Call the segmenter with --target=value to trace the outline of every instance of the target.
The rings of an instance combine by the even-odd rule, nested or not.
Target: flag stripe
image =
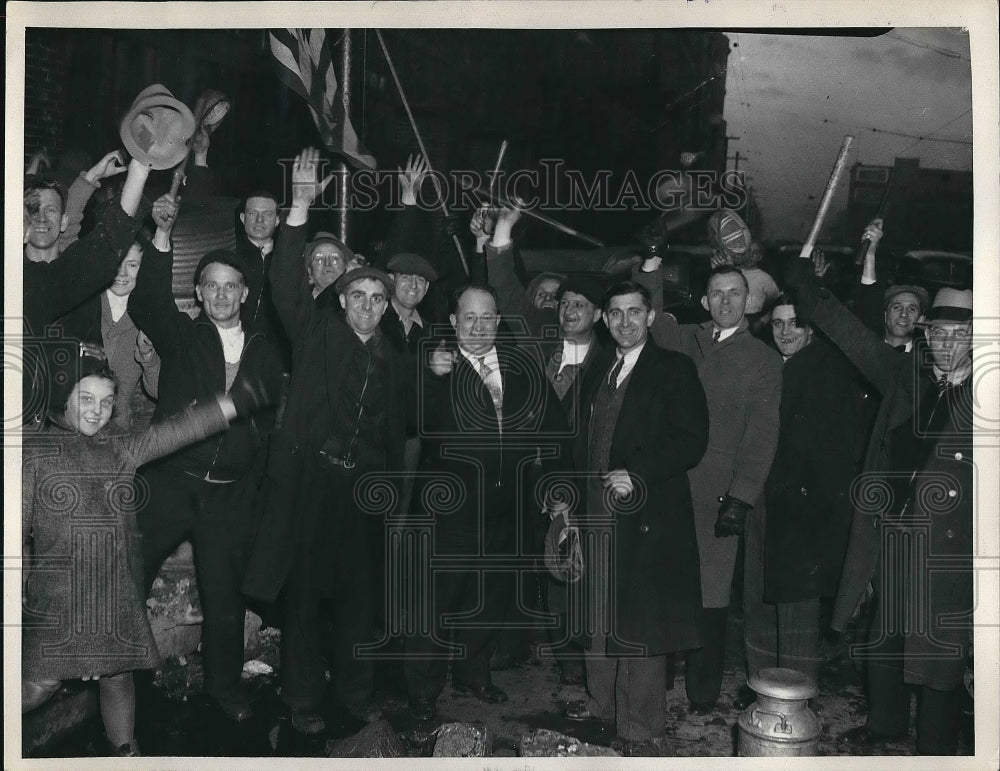
[[[355,164],[370,168],[376,168],[375,159],[360,142],[344,111],[342,99],[337,98],[338,84],[324,29],[278,29],[269,31],[270,46],[275,62],[277,74],[281,82],[306,101],[324,144],[330,150],[344,155]]]

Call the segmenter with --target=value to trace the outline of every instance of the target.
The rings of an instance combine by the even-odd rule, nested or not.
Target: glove
[[[254,412],[276,405],[278,400],[278,394],[262,377],[251,377],[238,378],[231,388],[229,395],[236,410],[237,416],[244,417]]]
[[[719,500],[721,504],[714,529],[714,533],[716,537],[738,536],[743,534],[746,516],[753,507],[742,500],[727,495]]]
[[[796,310],[797,319],[800,325],[809,324],[817,304],[821,298],[829,294],[828,290],[824,290],[817,282],[812,261],[798,258],[789,258],[786,264],[783,277],[784,290],[792,297]]]

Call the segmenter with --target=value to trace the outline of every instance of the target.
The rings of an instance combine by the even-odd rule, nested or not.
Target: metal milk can
[[[815,681],[797,670],[782,668],[766,668],[750,678],[748,684],[758,695],[757,701],[750,705],[739,718],[738,756],[744,757],[813,756],[817,754],[818,739],[821,729],[818,717],[808,708],[808,700],[819,693]]]

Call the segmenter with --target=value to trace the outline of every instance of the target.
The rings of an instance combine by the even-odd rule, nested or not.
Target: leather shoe
[[[453,693],[460,695],[471,695],[480,701],[485,703],[494,704],[502,703],[508,701],[508,696],[504,691],[492,684],[488,684],[478,687],[458,682],[453,682]]]
[[[423,697],[417,697],[410,700],[408,707],[411,715],[415,720],[423,722],[432,721],[436,715],[436,703],[434,699]]]
[[[733,707],[740,711],[744,710],[757,700],[757,693],[747,685],[742,685],[738,690],[737,695],[733,702]]]
[[[862,752],[866,752],[882,748],[889,743],[903,740],[907,737],[906,733],[889,735],[872,732],[867,726],[858,726],[843,733],[837,739],[837,744],[841,746]]]
[[[592,719],[595,717],[588,708],[585,700],[575,700],[569,702],[565,709],[565,716],[568,720],[579,721],[584,721]]]
[[[706,716],[713,713],[716,707],[716,702],[704,702],[692,701],[689,705],[689,713],[700,716]]]

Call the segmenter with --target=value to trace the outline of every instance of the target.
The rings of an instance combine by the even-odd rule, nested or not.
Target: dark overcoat
[[[890,485],[889,461],[894,435],[917,422],[918,391],[934,388],[920,362],[885,345],[833,296],[823,290],[812,313],[812,324],[822,330],[883,397],[865,457],[863,471],[853,487],[854,512],[848,550],[831,622],[833,629],[842,630],[855,613],[871,582],[884,599],[894,590],[902,593],[893,599],[907,609],[907,622],[896,618],[905,635],[904,677],[908,682],[947,691],[961,683],[965,669],[973,612],[973,500],[975,491],[972,378],[945,398],[946,420],[934,429],[928,454],[913,479],[912,515],[904,522],[891,515],[896,505]]]
[[[778,448],[766,483],[765,570],[765,601],[772,603],[786,603],[834,595],[840,578],[850,527],[852,508],[850,488],[860,468],[866,444],[871,399],[847,359],[816,333],[811,342],[784,362]]]
[[[336,307],[316,308],[307,283],[302,255],[306,240],[306,227],[282,225],[272,259],[270,277],[275,307],[293,345],[292,354],[293,372],[280,425],[270,436],[260,518],[243,587],[247,595],[269,601],[276,599],[294,560],[322,552],[323,546],[313,541],[315,534],[324,531],[323,520],[336,516],[336,512],[322,510],[324,465],[319,452],[331,433],[331,409],[336,409],[348,370],[341,363],[361,343]],[[385,501],[385,515],[394,516],[400,499],[398,485],[403,456],[404,424],[401,393],[395,357],[391,346],[384,345],[388,381],[384,390],[386,402],[385,444],[387,477],[394,490]]]
[[[624,511],[616,513],[614,529],[614,563],[618,566],[612,580],[616,637],[607,639],[607,655],[622,654],[627,643],[645,645],[645,655],[652,656],[699,647],[702,604],[698,549],[688,472],[701,460],[708,442],[709,418],[705,394],[692,361],[684,354],[662,350],[647,340],[630,375],[610,446],[609,469],[626,469],[637,491],[620,503]],[[574,442],[574,463],[581,485],[580,500],[584,500],[589,469],[590,423],[598,389],[605,385],[616,356],[614,345],[605,348],[585,376],[581,396],[582,414],[587,417]]]

